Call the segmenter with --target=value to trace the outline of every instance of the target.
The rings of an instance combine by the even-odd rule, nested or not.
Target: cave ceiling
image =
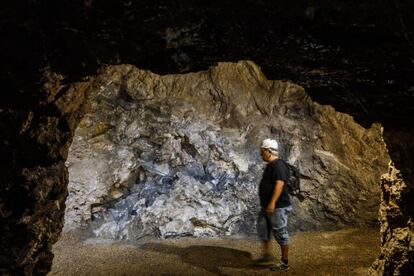
[[[313,99],[323,104],[330,104],[339,110],[353,115],[358,122],[367,126],[376,121],[381,121],[388,128],[407,128],[409,115],[413,112],[413,100],[414,88],[413,23],[411,12],[414,6],[413,1],[256,1],[201,1],[190,0],[178,1],[68,1],[10,1],[1,7],[1,78],[10,97],[2,102],[3,107],[15,107],[30,106],[42,99],[43,94],[39,93],[44,67],[65,76],[65,82],[79,81],[86,76],[95,74],[97,69],[106,64],[132,64],[159,74],[182,73],[204,70],[220,61],[251,60],[258,64],[269,79],[291,80],[305,87]]]

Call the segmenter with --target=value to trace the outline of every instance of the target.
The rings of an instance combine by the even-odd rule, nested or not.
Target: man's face
[[[269,149],[263,148],[261,148],[261,153],[262,159],[266,162],[268,162],[271,156]]]

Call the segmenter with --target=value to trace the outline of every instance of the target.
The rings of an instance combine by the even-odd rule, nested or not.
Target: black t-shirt
[[[282,208],[291,205],[287,187],[288,169],[283,161],[279,159],[277,159],[268,163],[264,171],[262,179],[259,186],[259,191],[260,205],[265,209],[270,202],[275,186],[277,180],[284,180],[285,184],[279,198],[278,199],[275,208]]]

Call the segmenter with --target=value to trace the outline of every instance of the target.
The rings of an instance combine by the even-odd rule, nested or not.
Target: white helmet
[[[261,148],[264,148],[273,150],[277,151],[278,149],[278,145],[277,141],[276,141],[272,139],[264,139],[262,143]]]

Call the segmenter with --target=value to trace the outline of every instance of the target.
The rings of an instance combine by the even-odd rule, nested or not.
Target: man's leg
[[[286,261],[286,264],[288,260],[289,246],[290,245],[280,245],[281,249],[281,255],[283,260]]]
[[[288,214],[292,208],[288,207],[289,208],[280,208],[276,209],[273,217],[272,224],[274,236],[276,240],[280,246],[281,250],[281,259],[280,263],[274,266],[270,268],[273,270],[285,270],[289,268],[288,262],[289,246],[289,237],[287,225],[288,223]]]
[[[264,256],[267,256],[272,255],[272,244],[270,240],[266,240],[268,241],[262,241],[262,252]]]
[[[269,266],[273,264],[274,259],[272,255],[272,247],[271,234],[272,230],[270,221],[268,215],[262,209],[258,216],[257,225],[257,229],[258,235],[262,242],[262,257],[259,259],[255,260],[255,264],[257,265],[264,266]]]

